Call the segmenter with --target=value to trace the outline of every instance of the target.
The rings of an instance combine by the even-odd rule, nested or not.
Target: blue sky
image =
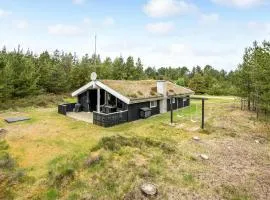
[[[97,51],[104,59],[107,55],[113,58],[121,55],[125,57],[131,55],[135,57],[141,57],[145,66],[154,66],[158,67],[165,66],[171,66],[176,67],[185,65],[191,68],[196,65],[202,66],[209,64],[219,69],[223,68],[227,70],[235,69],[242,58],[244,48],[252,44],[254,40],[270,40],[270,0],[264,0],[136,0],[59,0],[55,1],[49,0],[45,1],[27,0],[0,0],[0,46],[6,46],[9,51],[19,44],[25,49],[29,48],[37,54],[47,49],[50,53],[57,49],[76,53],[80,56],[94,53],[94,35],[97,34]]]

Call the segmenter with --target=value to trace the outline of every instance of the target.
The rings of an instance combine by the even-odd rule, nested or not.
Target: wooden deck
[[[89,123],[93,123],[93,113],[91,112],[67,112],[66,116],[70,117],[77,120],[84,121]]]

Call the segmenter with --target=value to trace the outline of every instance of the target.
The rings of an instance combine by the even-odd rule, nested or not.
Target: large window
[[[151,101],[150,104],[150,108],[157,107],[157,101]]]
[[[176,100],[175,98],[172,98],[172,104],[175,104]]]

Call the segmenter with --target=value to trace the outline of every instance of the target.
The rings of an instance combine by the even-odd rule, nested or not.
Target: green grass
[[[204,132],[200,130],[200,124],[201,108],[200,101],[192,101],[192,106],[174,111],[174,127],[170,123],[170,113],[154,116],[148,119],[123,124],[109,128],[105,128],[79,121],[57,114],[56,108],[28,108],[20,109],[19,112],[7,111],[0,114],[0,119],[8,116],[25,115],[31,117],[31,121],[12,124],[7,124],[0,121],[0,126],[8,130],[5,142],[0,142],[0,148],[11,156],[31,179],[19,183],[11,190],[14,198],[24,197],[30,199],[80,199],[84,198],[103,199],[123,199],[127,194],[140,195],[137,189],[142,182],[152,182],[158,185],[160,199],[166,199],[167,195],[172,192],[179,194],[184,191],[194,191],[206,199],[212,195],[217,195],[221,198],[234,199],[245,199],[245,192],[248,187],[244,185],[241,189],[224,187],[217,184],[213,186],[210,180],[199,178],[206,173],[217,174],[222,173],[214,161],[204,162],[198,157],[198,153],[209,153],[211,160],[215,155],[215,150],[209,149],[208,145],[217,140],[224,141],[231,139],[237,140],[250,129],[250,122],[241,115],[237,119],[244,121],[237,124],[233,111],[229,111],[234,102],[229,98],[210,98],[206,102],[206,120],[207,128]],[[238,137],[225,134],[231,130],[219,128],[216,118],[231,116],[231,121]],[[101,158],[97,161],[90,165],[86,165],[87,160],[97,155]],[[204,142],[194,142],[191,137],[195,135],[199,136]],[[74,99],[65,99],[70,102]],[[197,122],[191,122],[192,118]],[[222,165],[226,164],[225,160]],[[180,187],[183,191],[179,191]]]

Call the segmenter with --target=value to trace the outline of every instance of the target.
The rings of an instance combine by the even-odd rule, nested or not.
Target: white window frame
[[[157,101],[150,101],[150,108],[158,107],[157,106]],[[151,104],[154,103],[154,105]]]

